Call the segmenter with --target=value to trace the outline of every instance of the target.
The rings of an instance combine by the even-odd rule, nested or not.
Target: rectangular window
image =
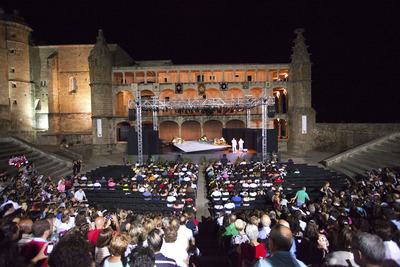
[[[15,73],[15,68],[11,68],[11,73]]]
[[[252,81],[252,76],[247,76],[247,81],[250,81],[248,82]]]

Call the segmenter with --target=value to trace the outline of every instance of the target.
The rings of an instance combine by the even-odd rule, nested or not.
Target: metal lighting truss
[[[142,110],[147,111],[152,111],[153,121],[153,129],[157,131],[157,112],[161,111],[189,109],[197,109],[199,110],[208,109],[212,111],[216,111],[220,108],[227,108],[233,110],[246,110],[246,119],[247,127],[250,127],[250,109],[260,106],[262,106],[262,147],[263,161],[267,161],[267,106],[275,104],[274,98],[267,95],[266,87],[263,90],[263,97],[255,98],[251,97],[239,98],[229,98],[223,99],[219,98],[199,99],[173,99],[169,100],[159,99],[155,97],[151,99],[141,100],[140,93],[138,89],[136,100],[129,100],[129,108],[136,108],[138,140],[138,156],[139,164],[143,164],[142,130]]]
[[[142,130],[142,115],[141,110],[142,112],[141,94],[139,90],[137,90],[136,105],[137,123],[137,127],[138,147],[138,160],[140,165],[143,165],[143,157]]]

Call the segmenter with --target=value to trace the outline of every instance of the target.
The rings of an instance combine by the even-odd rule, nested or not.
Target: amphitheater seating
[[[321,194],[320,189],[325,185],[325,181],[329,181],[332,189],[336,191],[343,189],[346,185],[347,179],[345,175],[336,173],[316,166],[304,164],[282,163],[282,164],[286,165],[287,175],[281,185],[286,189],[282,192],[287,196],[288,201],[289,200],[296,195],[294,194],[303,187],[307,187],[307,192],[309,195],[311,201],[316,201],[321,198]],[[236,207],[235,211],[237,212],[252,211],[258,209],[263,210],[267,208],[272,208],[272,204],[270,200],[267,196],[263,196],[262,198],[251,201],[249,206],[244,206]],[[209,197],[209,210],[211,214],[215,214],[214,208],[214,204],[211,197]],[[300,172],[297,174],[293,172],[296,170]]]

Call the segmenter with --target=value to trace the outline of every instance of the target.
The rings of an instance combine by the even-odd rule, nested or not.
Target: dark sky
[[[36,44],[87,44],[94,43],[98,28],[103,28],[108,43],[117,43],[127,51],[135,60],[172,59],[175,64],[230,63],[289,63],[294,36],[293,30],[300,27],[305,28],[305,36],[313,64],[312,75],[312,104],[317,112],[317,122],[400,122],[400,66],[400,1],[349,1],[289,1],[245,0],[181,1],[90,0],[74,1],[42,0],[0,0],[0,5],[9,14],[16,8],[34,30],[32,37]]]

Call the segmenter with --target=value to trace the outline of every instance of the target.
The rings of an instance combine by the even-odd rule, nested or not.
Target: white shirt
[[[192,239],[193,241],[193,232],[184,225],[180,225],[178,232],[177,239],[175,243],[178,243],[185,247],[187,250],[188,246],[188,241],[189,243]]]
[[[3,203],[0,207],[0,209],[3,209],[4,206],[11,203],[13,206],[15,211],[16,210],[20,208],[22,207],[17,203],[10,200],[6,201],[8,202]]]
[[[385,255],[385,260],[392,260],[396,262],[398,264],[400,264],[400,250],[396,243],[393,241],[384,241],[383,244],[384,242],[386,257]]]
[[[77,199],[79,201],[83,201],[84,197],[86,197],[85,192],[84,193],[83,189],[81,193],[79,189],[76,193],[75,191],[74,198]]]
[[[165,256],[169,258],[171,258],[175,260],[178,266],[185,267],[187,267],[187,264],[183,262],[189,257],[185,248],[185,247],[176,242],[172,243],[168,243],[164,242],[161,248],[160,252]]]
[[[56,228],[56,233],[58,234],[64,231],[68,231],[71,227],[66,223],[62,223],[57,227]]]

